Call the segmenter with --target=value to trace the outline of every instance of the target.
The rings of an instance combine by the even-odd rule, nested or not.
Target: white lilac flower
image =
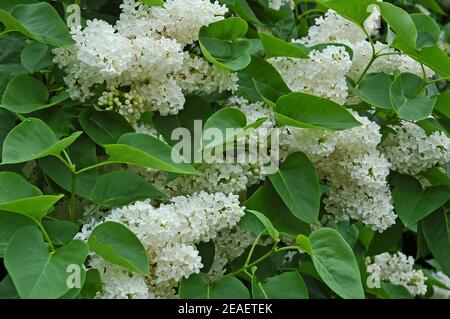
[[[390,190],[387,180],[390,170],[390,164],[377,148],[381,141],[380,127],[366,118],[358,115],[354,111],[353,116],[364,125],[349,130],[338,132],[333,132],[311,129],[288,128],[282,134],[280,141],[283,158],[292,152],[303,151],[314,163],[322,180],[329,186],[329,190],[324,199],[325,209],[330,213],[334,214],[339,219],[346,219],[350,218],[360,220],[369,227],[380,232],[385,230],[395,223],[396,216],[393,208]]]
[[[414,261],[413,257],[407,256],[401,252],[393,254],[383,253],[372,258],[367,256],[366,264],[368,273],[372,274],[374,282],[387,282],[405,287],[413,296],[425,294],[427,290],[426,281],[427,279],[421,270],[414,270]]]
[[[151,265],[151,273],[149,278],[144,279],[140,276],[131,274],[127,271],[113,266],[94,255],[89,262],[89,266],[99,270],[106,290],[100,297],[128,298],[169,297],[174,293],[173,289],[183,277],[188,277],[194,273],[198,273],[203,266],[195,244],[215,239],[220,232],[235,227],[244,214],[244,208],[240,206],[237,195],[226,195],[222,193],[210,194],[202,192],[186,196],[173,197],[168,204],[162,204],[158,207],[153,207],[149,201],[137,202],[128,206],[112,210],[110,214],[100,220],[92,220],[83,226],[82,230],[76,237],[85,241],[96,226],[106,221],[113,221],[123,224],[135,233],[144,246],[148,253]],[[143,282],[147,284],[147,289],[143,286]]]
[[[132,0],[125,0],[121,7],[123,11],[115,26],[103,21],[95,20],[89,21],[84,29],[74,28],[71,33],[76,44],[67,47],[54,49],[55,61],[65,72],[64,80],[72,99],[84,102],[97,99],[98,106],[117,111],[134,124],[140,119],[142,113],[155,111],[163,115],[177,114],[184,106],[186,94],[210,94],[215,92],[236,91],[238,78],[235,73],[225,71],[208,62],[201,57],[191,56],[188,51],[184,51],[186,45],[196,40],[201,27],[222,19],[227,10],[225,6],[205,0],[169,0],[162,6],[149,7]],[[125,93],[132,96],[132,100],[122,97]]]
[[[360,76],[372,57],[373,50],[371,45],[362,29],[354,23],[341,16],[332,10],[328,10],[324,17],[320,17],[315,20],[315,25],[309,28],[308,36],[293,41],[311,46],[323,43],[340,43],[349,46],[353,52],[352,65],[349,76],[355,80]],[[368,72],[384,72],[391,75],[395,70],[412,73],[422,77],[423,73],[421,64],[408,56],[401,54],[393,54],[379,57],[370,68]],[[380,42],[375,42],[374,46],[377,53],[391,53],[398,52],[386,45]],[[370,17],[366,22],[368,27],[374,32],[378,14],[375,6]],[[431,77],[435,74],[431,69],[425,67],[427,77]]]
[[[428,136],[424,130],[415,124],[403,121],[402,125],[391,127],[396,133],[390,133],[380,148],[386,158],[390,161],[393,170],[406,174],[416,175],[436,165],[443,165],[450,160],[450,139],[444,132],[435,132]]]
[[[303,92],[330,99],[341,104],[345,104],[348,94],[348,89],[346,77],[352,66],[352,62],[348,53],[343,46],[329,46],[321,51],[315,50],[311,51],[309,59],[304,59],[284,57],[278,57],[268,60],[278,71],[290,89],[295,92]]]

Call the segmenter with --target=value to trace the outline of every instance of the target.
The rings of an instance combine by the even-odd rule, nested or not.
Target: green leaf
[[[368,18],[371,12],[368,8],[369,5],[378,3],[376,0],[317,0],[318,3],[328,8],[332,9],[344,17],[353,22],[357,24],[362,28],[363,28],[364,21]]]
[[[86,272],[86,276],[84,284],[81,290],[79,295],[81,299],[93,299],[96,297],[97,293],[102,291],[102,283],[100,274],[98,270],[96,269],[90,269]]]
[[[445,170],[443,170],[438,167],[433,167],[422,173],[420,174],[425,177],[433,186],[444,186],[450,189],[450,178],[445,172]]]
[[[442,186],[434,186],[423,189],[419,181],[412,176],[404,175],[398,175],[393,181],[394,188],[392,193],[395,209],[400,218],[405,226],[410,226],[421,220],[446,203],[450,198],[450,190]]]
[[[73,43],[72,39],[66,25],[53,7],[49,3],[43,2],[38,2],[40,3],[25,5],[18,5],[13,8],[10,13],[0,9],[0,20],[5,26],[7,30],[19,32],[36,41],[52,45],[61,46],[69,45]]]
[[[167,195],[161,192],[143,178],[131,172],[122,170],[118,171],[115,171],[98,177],[97,182],[92,192],[91,199],[99,205],[110,207],[115,207],[124,206],[136,201],[147,199],[159,199],[157,200],[167,199]]]
[[[1,106],[9,111],[22,114],[26,114],[34,112],[38,110],[45,109],[57,105],[69,98],[68,92],[64,91],[58,95],[49,100],[49,93],[47,88],[43,83],[28,75],[18,75],[9,82],[2,99]]]
[[[421,222],[423,233],[429,248],[435,258],[447,276],[450,276],[450,222],[445,212],[437,211],[425,218]]]
[[[417,34],[416,49],[420,50],[425,47],[432,47],[438,44],[440,37],[441,31],[439,26],[437,22],[432,18],[422,13],[415,13],[410,15],[414,23],[418,33]]]
[[[111,263],[124,267],[132,271],[145,275],[149,275],[149,262],[147,252],[135,234],[123,225],[115,222],[104,222],[96,227],[93,231],[88,240],[88,245],[91,250]]]
[[[65,220],[44,219],[42,222],[44,227],[46,230],[52,242],[56,245],[62,246],[73,240],[75,236],[79,230],[79,226],[71,221]]]
[[[0,129],[0,148],[3,148],[3,144],[4,140],[9,132],[14,128],[16,122],[16,118],[9,112],[5,110],[0,108],[0,124],[1,122]],[[2,155],[0,151],[0,162],[2,159]]]
[[[392,4],[384,2],[381,2],[376,4],[379,6],[382,18],[386,21],[396,34],[396,39],[395,37],[394,43],[401,41],[402,44],[410,48],[416,48],[417,34],[417,30],[414,22],[410,15],[404,10]]]
[[[17,290],[10,276],[8,274],[7,276],[3,278],[0,282],[0,299],[18,299],[20,298],[18,294]]]
[[[232,11],[247,21],[257,24],[262,24],[262,22],[258,19],[250,6],[246,0],[237,0],[227,1],[225,0],[226,2],[227,7]]]
[[[250,64],[243,70],[239,74],[239,94],[251,101],[256,102],[262,99],[271,106],[274,107],[277,100],[282,96],[291,92],[279,73],[270,63],[263,59],[256,56],[252,56]],[[257,82],[258,87],[254,86]]]
[[[310,229],[309,225],[303,222],[293,215],[280,197],[271,183],[268,184],[259,188],[244,204],[247,209],[261,212],[270,220],[273,225],[280,233],[295,238],[299,233],[310,234]],[[240,227],[252,231],[256,236],[264,230],[264,229],[257,218],[250,214],[246,214],[241,220]]]
[[[201,97],[197,96],[191,96],[186,98],[186,102],[183,109],[177,115],[163,116],[159,114],[154,114],[152,121],[152,123],[157,131],[163,136],[166,141],[170,141],[170,145],[174,145],[178,142],[172,140],[172,134],[174,130],[181,127],[186,128],[190,131],[193,140],[195,136],[195,121],[203,121],[200,123],[205,123],[209,117],[213,114],[211,107],[207,101]],[[197,143],[201,143],[198,140]]]
[[[35,225],[35,222],[31,219],[23,215],[12,213],[0,212],[0,258],[3,257],[10,240],[16,231],[26,226]]]
[[[201,28],[199,34],[200,47],[206,59],[222,68],[234,71],[242,70],[250,63],[252,54],[260,50],[258,43],[248,39],[240,39],[247,33],[248,27],[246,20],[236,17],[232,17],[215,22]]]
[[[202,146],[203,150],[214,148],[220,145],[224,145],[240,139],[251,133],[252,129],[255,129],[262,125],[266,120],[266,118],[259,119],[254,123],[247,125],[247,119],[245,114],[237,108],[229,107],[221,109],[208,118],[203,128],[204,134],[203,133]],[[213,139],[206,135],[209,133],[214,131],[211,130],[219,130],[221,134],[217,137],[215,134]],[[232,129],[232,134],[228,131]]]
[[[361,123],[357,121],[349,111],[342,106],[330,100],[323,98],[303,93],[291,93],[278,100],[276,107],[276,117],[279,124],[293,126],[303,128],[313,128],[333,130],[337,131],[350,129],[356,127],[361,126]]]
[[[413,74],[407,73],[403,73],[396,77],[392,83],[390,89],[390,97],[391,103],[394,109],[398,114],[400,118],[411,121],[416,121],[428,118],[431,114],[437,99],[437,97],[428,97],[423,94],[423,80],[419,77]],[[418,91],[422,90],[422,94]]]
[[[16,5],[21,4],[29,4],[36,3],[39,1],[37,0],[3,0],[0,4],[0,9],[10,12]]]
[[[269,176],[271,181],[278,193],[292,213],[301,220],[308,223],[313,223],[317,222],[320,206],[321,191],[318,176],[315,167],[305,154],[299,152],[290,155],[281,165],[277,173]]]
[[[450,90],[448,90],[438,95],[437,100],[435,106],[435,110],[437,111],[449,119],[450,119]]]
[[[213,265],[215,257],[215,245],[213,240],[209,240],[211,241],[198,243],[197,245],[197,249],[199,252],[200,257],[201,255],[203,267],[201,271],[204,273],[208,273],[211,268]]]
[[[194,274],[187,278],[183,278],[180,283],[179,288],[179,297],[182,299],[249,299],[250,295],[248,290],[242,282],[235,277],[224,277],[210,285],[208,283],[203,275]]]
[[[390,227],[382,233],[375,233],[367,249],[367,256],[374,256],[386,252],[393,252],[398,251],[398,246],[401,240],[402,234],[404,230],[404,226],[401,222],[397,221],[396,224]]]
[[[45,124],[42,120],[35,118],[29,118],[11,130],[5,139],[3,147],[2,164],[10,164],[21,163],[36,159],[39,159],[47,156],[60,154],[65,149],[75,142],[82,132],[77,132],[68,137],[58,141],[52,129]]]
[[[193,274],[188,278],[184,278],[180,281],[179,288],[179,297],[182,299],[205,299],[209,298],[209,288],[208,283],[203,275],[199,274]]]
[[[288,57],[304,59],[309,59],[309,52],[308,48],[303,45],[299,44],[295,44],[289,43],[281,39],[265,33],[259,32],[258,34],[264,47],[267,59],[274,57]]]
[[[248,212],[254,215],[264,226],[270,236],[277,242],[280,240],[280,235],[279,233],[269,219],[263,214],[259,212],[251,210],[245,210]]]
[[[383,73],[373,73],[365,76],[363,80],[360,83],[357,89],[354,90],[355,94],[361,98],[364,101],[377,108],[384,109],[392,109],[390,97],[390,89],[392,82],[391,78],[387,74]]]
[[[336,230],[329,228],[321,228],[311,234],[309,238],[312,249],[312,259],[316,270],[322,279],[336,294],[345,299],[364,299],[364,293],[359,270],[354,253],[348,244]]]
[[[18,174],[10,172],[0,172],[0,211],[16,213],[28,216],[38,221],[47,214],[48,210],[58,201],[65,196],[61,195],[57,196],[46,195],[42,195],[42,192],[38,188],[31,184]]]
[[[124,135],[119,139],[118,144],[109,144],[104,146],[109,156],[111,161],[125,163],[138,166],[157,169],[169,172],[183,174],[198,174],[198,172],[175,150],[165,143],[154,137],[145,134],[133,133],[129,133]]]
[[[54,252],[51,251],[48,243],[44,242],[42,234],[35,226],[28,226],[17,231],[11,239],[5,254],[5,265],[21,298],[40,298],[51,299],[58,298],[69,292],[70,288],[67,284],[68,274],[66,271],[69,265],[79,265],[81,273],[84,271],[82,266],[88,254],[88,247],[84,242],[77,240],[72,241]]]
[[[223,277],[212,285],[209,296],[210,299],[250,299],[250,295],[248,290],[242,282],[235,277]]]
[[[79,118],[80,124],[83,129],[90,138],[99,145],[102,146],[106,144],[112,144],[117,143],[121,136],[125,134],[134,132],[133,128],[124,117],[116,112],[110,111],[101,111],[89,110],[82,113]]]
[[[51,49],[48,45],[36,42],[33,42],[26,46],[22,52],[20,56],[22,65],[30,72],[33,73],[48,67],[52,64],[52,58]]]
[[[97,164],[96,145],[86,136],[82,136],[70,146],[68,147],[67,152],[72,162],[78,170]],[[38,162],[40,166],[48,177],[59,186],[68,192],[72,192],[72,173],[70,169],[58,159],[52,156],[41,158]],[[91,194],[96,182],[98,173],[96,169],[93,169],[77,175],[76,184],[76,189],[75,194],[82,197],[90,199]]]
[[[260,289],[257,290],[256,296],[253,292],[253,299],[309,299],[308,291],[304,282],[303,279],[298,272],[285,272],[281,274],[274,277],[268,278],[265,281],[256,283]]]

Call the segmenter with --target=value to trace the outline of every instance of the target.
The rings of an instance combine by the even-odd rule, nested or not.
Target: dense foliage
[[[447,81],[450,77],[448,0],[165,0],[61,0],[57,1],[1,0],[0,11],[0,298],[382,298],[450,298],[450,94]]]

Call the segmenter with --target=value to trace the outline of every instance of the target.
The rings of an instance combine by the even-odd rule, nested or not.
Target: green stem
[[[74,173],[75,171],[75,167],[70,158],[67,152],[65,151],[67,150],[63,150],[63,153],[66,159],[69,164],[73,169]]]
[[[28,119],[22,115],[18,113],[14,113],[14,114],[17,118],[23,122],[26,121],[28,121]]]
[[[117,164],[121,164],[121,162],[107,161],[108,162],[104,162],[93,165],[80,170],[75,173],[78,175],[86,172],[103,166]]]
[[[243,272],[247,272],[247,270],[252,268],[252,267],[257,265],[270,257],[277,251],[277,243],[276,243],[269,252],[264,255],[253,262],[249,264],[243,264],[245,265],[241,268],[226,275],[227,276],[235,276],[240,274]]]
[[[72,172],[72,177],[71,194],[70,213],[70,218],[72,222],[75,222],[76,218],[76,190],[77,176],[75,172]]]
[[[286,247],[282,247],[278,249],[276,249],[276,252],[284,251],[289,250],[297,250],[301,249],[297,246],[284,246]]]
[[[60,160],[72,173],[73,171],[73,166],[68,163],[64,158],[59,155],[54,154],[53,156]]]
[[[244,266],[247,266],[250,262],[252,255],[253,257],[254,250],[261,237],[264,232],[263,232],[259,234],[254,241],[252,246],[248,255],[245,263]]]
[[[44,236],[44,237],[49,244],[51,248],[52,251],[55,252],[55,249],[49,235],[48,234],[44,226],[43,225],[41,220],[35,220]]]

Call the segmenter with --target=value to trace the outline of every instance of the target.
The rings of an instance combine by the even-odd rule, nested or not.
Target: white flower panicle
[[[391,163],[392,169],[400,173],[416,175],[436,165],[443,165],[450,160],[450,139],[444,132],[435,132],[428,136],[422,128],[415,124],[403,121],[401,126],[391,127],[395,133],[390,133],[380,148],[383,153]]]
[[[123,267],[117,266],[107,262],[99,256],[94,255],[90,257],[89,266],[98,270],[102,279],[102,292],[97,294],[96,298],[101,299],[155,299],[156,297],[149,288],[143,276],[135,273],[124,271]]]
[[[124,225],[134,232],[147,250],[151,264],[151,277],[145,280],[148,288],[147,296],[170,297],[174,293],[173,289],[183,277],[188,277],[194,273],[198,273],[203,266],[200,256],[195,244],[215,239],[221,231],[235,227],[244,214],[244,208],[240,206],[238,196],[220,193],[212,194],[201,192],[188,196],[173,197],[168,204],[162,204],[157,208],[151,205],[150,201],[137,202],[132,205],[112,210],[110,214],[100,221],[93,221],[84,225],[82,231],[77,237],[86,240],[95,227],[105,221],[114,221]],[[131,276],[127,271],[122,270],[123,274],[118,275],[116,267],[104,262],[99,266],[97,256],[90,263],[91,267],[99,269],[104,284],[107,289],[105,294],[100,297],[140,297],[145,296],[145,290],[142,286],[142,279],[136,274]]]
[[[349,46],[353,51],[352,66],[349,75],[354,80],[358,79],[362,73],[372,57],[372,47],[366,35],[362,29],[354,23],[337,14],[334,10],[328,10],[325,16],[317,18],[314,26],[311,26],[307,36],[293,42],[298,42],[310,46],[325,43],[339,43]],[[391,54],[378,57],[368,71],[370,72],[384,72],[391,75],[395,70],[412,73],[422,77],[423,73],[421,64],[408,56],[401,54]],[[366,20],[365,26],[369,34],[375,33],[379,24],[379,14],[378,7],[374,5],[371,16]],[[374,46],[377,53],[393,53],[397,51],[380,42],[375,42]],[[435,73],[430,69],[425,66],[426,75],[431,78]]]
[[[421,270],[414,270],[414,260],[412,256],[407,256],[401,252],[398,252],[394,254],[384,253],[371,258],[367,256],[366,264],[368,273],[372,274],[375,282],[387,282],[405,287],[412,296],[420,295],[424,295],[427,291],[426,281],[427,279]]]
[[[71,97],[82,102],[98,99],[98,104],[117,111],[123,115],[132,123],[138,121],[142,113],[148,111],[157,111],[163,115],[176,114],[183,109],[186,94],[196,93],[209,94],[215,92],[232,91],[237,89],[237,75],[220,69],[199,57],[191,57],[188,51],[183,51],[186,45],[196,41],[201,27],[222,19],[227,10],[225,6],[205,0],[170,0],[160,7],[148,7],[133,0],[125,0],[121,7],[123,12],[115,26],[99,20],[88,21],[87,26],[83,29],[79,27],[72,30],[72,36],[76,45],[54,49],[55,57],[54,61],[67,73],[64,79]],[[135,103],[125,104],[121,101],[109,101],[110,94],[124,89],[135,98]],[[98,89],[104,92],[100,97],[96,96]]]
[[[360,220],[365,224],[373,229],[381,232],[393,225],[397,216],[394,212],[390,190],[387,181],[390,169],[390,164],[377,148],[381,141],[380,127],[366,118],[358,115],[354,111],[353,116],[364,125],[352,129],[340,132],[330,132],[313,129],[288,128],[280,138],[283,157],[298,150],[304,152],[315,163],[321,179],[325,181],[330,188],[324,199],[325,207],[329,213],[335,214],[337,218],[349,218]]]
[[[349,73],[352,66],[352,62],[348,53],[343,46],[329,46],[321,51],[317,50],[311,51],[309,59],[304,59],[284,57],[278,57],[268,60],[278,71],[290,89],[295,92],[302,92],[330,99],[343,105],[346,101],[348,96],[348,88],[346,79],[346,75]]]

